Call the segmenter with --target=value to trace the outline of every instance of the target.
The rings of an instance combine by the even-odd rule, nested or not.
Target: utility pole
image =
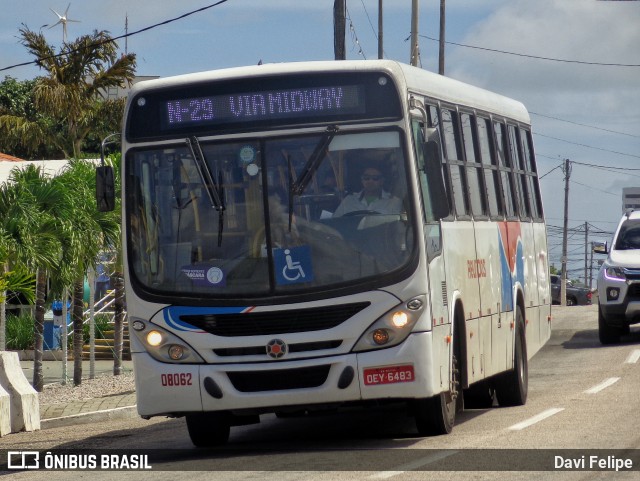
[[[584,270],[584,282],[586,287],[588,284],[588,249],[589,245],[588,240],[588,223],[589,222],[585,221],[585,249]]]
[[[590,249],[589,270],[589,279],[588,286],[590,290],[592,288],[593,272],[593,258],[594,244],[595,243],[591,242]]]
[[[346,24],[346,0],[334,0],[334,48],[335,60],[345,60],[346,58],[345,44]]]
[[[383,50],[383,0],[379,0],[378,17],[378,59],[384,59]]]
[[[418,0],[412,0],[412,6],[411,29],[411,37],[410,64],[414,66],[418,65],[419,54],[418,37]]]
[[[561,306],[566,306],[566,292],[567,270],[567,247],[568,225],[568,210],[569,188],[569,182],[571,171],[571,164],[569,159],[565,159],[565,163],[563,169],[565,176],[565,187],[564,210],[563,242],[562,245],[562,256],[561,260],[562,270],[561,289],[560,298]]]
[[[445,17],[446,16],[445,9],[445,0],[440,0],[440,23],[439,46],[439,74],[444,76],[445,70],[445,26],[446,22]]]

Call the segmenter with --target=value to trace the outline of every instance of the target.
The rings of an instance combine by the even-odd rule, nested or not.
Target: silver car
[[[640,323],[640,211],[628,211],[622,218],[616,230],[610,249],[605,248],[600,252],[609,254],[600,270],[597,281],[599,305],[598,313],[599,337],[602,344],[610,344],[619,342],[622,335],[629,333],[630,325]]]

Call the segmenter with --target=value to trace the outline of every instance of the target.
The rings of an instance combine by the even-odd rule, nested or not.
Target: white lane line
[[[564,408],[551,408],[529,419],[511,426],[507,429],[512,430],[522,430],[537,423],[558,413],[564,410]]]
[[[612,377],[589,389],[585,391],[584,392],[584,393],[589,394],[595,394],[609,387],[621,379],[618,377]]]
[[[423,457],[413,462],[398,466],[392,471],[384,471],[370,476],[369,479],[387,479],[404,473],[407,471],[411,471],[429,464],[451,456],[457,453],[459,451],[445,451],[447,452],[437,453]]]
[[[636,349],[631,352],[625,362],[626,363],[630,364],[634,364],[638,362],[639,359],[640,361],[640,350]]]

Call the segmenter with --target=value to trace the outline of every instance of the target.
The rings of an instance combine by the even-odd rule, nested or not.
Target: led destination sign
[[[341,86],[328,86],[229,94],[170,100],[163,102],[163,125],[166,130],[185,126],[206,125],[252,121],[263,121],[301,117],[362,114],[366,111],[364,87],[360,85],[345,85]]]
[[[367,72],[356,71],[342,72],[329,71],[320,73],[285,73],[276,76],[254,77],[235,77],[230,79],[216,80],[214,71],[209,80],[192,81],[185,79],[163,86],[150,82],[143,84],[128,106],[125,131],[127,140],[131,142],[170,138],[183,139],[192,135],[202,136],[224,133],[258,131],[284,127],[289,128],[370,121],[378,122],[402,119],[401,99],[395,84],[387,73],[375,71]]]

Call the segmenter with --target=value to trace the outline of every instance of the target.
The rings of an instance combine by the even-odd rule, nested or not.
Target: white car
[[[602,344],[609,344],[619,342],[622,335],[629,333],[630,325],[640,322],[640,211],[628,211],[622,218],[616,230],[610,249],[599,250],[609,255],[600,270],[597,281],[599,305],[598,313],[599,337]]]

